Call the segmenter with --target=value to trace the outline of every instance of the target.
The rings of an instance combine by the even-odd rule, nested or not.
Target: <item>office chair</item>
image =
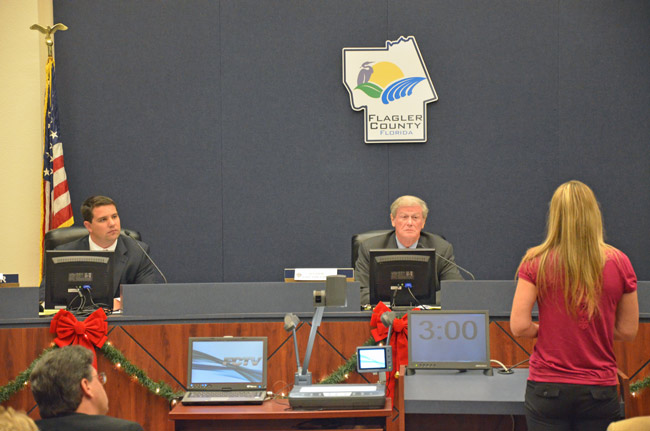
[[[47,232],[44,237],[44,250],[53,250],[60,245],[74,241],[88,235],[88,230],[84,227],[73,226],[62,228],[54,229]],[[141,236],[139,232],[128,229],[122,229],[122,232],[127,232],[132,237],[138,240],[141,240]]]
[[[353,235],[351,239],[351,267],[354,268],[358,257],[358,251],[360,243],[372,237],[388,233],[392,231],[392,229],[385,229],[383,230],[373,230]]]
[[[392,232],[393,229],[386,229],[382,230],[373,230],[353,235],[351,239],[351,267],[354,268],[358,257],[358,251],[360,243],[372,237]],[[444,235],[436,234],[444,239],[446,239]]]

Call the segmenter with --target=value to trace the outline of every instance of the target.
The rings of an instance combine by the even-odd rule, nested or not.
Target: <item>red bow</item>
[[[74,315],[66,310],[61,310],[53,317],[50,327],[50,332],[57,335],[54,341],[59,347],[71,345],[81,345],[91,350],[94,356],[93,365],[97,369],[97,360],[95,354],[95,347],[101,348],[107,340],[107,328],[106,315],[103,309],[100,308],[95,311],[83,321],[78,321]]]
[[[408,365],[408,315],[406,314],[401,318],[395,318],[392,325],[393,329],[390,344],[392,346],[393,360],[393,372],[387,373],[387,396],[393,398],[395,379],[395,373],[399,371],[401,365]],[[388,333],[388,329],[381,321],[381,315],[385,312],[392,310],[381,301],[374,309],[371,318],[371,333],[374,339],[378,342],[386,338]]]

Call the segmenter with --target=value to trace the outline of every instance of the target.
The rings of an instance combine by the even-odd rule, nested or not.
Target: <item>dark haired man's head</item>
[[[108,399],[101,380],[93,366],[93,353],[87,348],[76,345],[55,349],[45,354],[36,364],[30,376],[30,382],[33,395],[38,405],[41,417],[46,418],[69,414],[80,411],[89,414],[105,414],[108,410]]]
[[[106,248],[110,247],[117,239],[121,231],[121,225],[120,220],[115,203],[111,198],[104,196],[93,196],[85,200],[81,207],[82,215],[84,219],[84,225],[87,229],[93,242],[101,247]]]
[[[91,196],[84,201],[81,207],[81,213],[84,221],[92,222],[93,216],[93,211],[96,207],[103,206],[111,205],[116,206],[115,202],[109,197],[105,196]]]

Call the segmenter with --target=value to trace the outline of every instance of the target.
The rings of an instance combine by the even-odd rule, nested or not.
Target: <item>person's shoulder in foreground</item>
[[[608,426],[607,431],[645,431],[650,430],[650,416],[640,416],[638,417],[634,417],[619,421],[613,422]]]
[[[73,413],[68,415],[51,418],[37,420],[36,422],[41,431],[65,431],[69,430],[82,431],[142,431],[143,429],[141,425],[135,422],[113,417],[102,415],[94,415],[78,413]]]
[[[5,431],[39,431],[33,420],[22,411],[16,411],[11,407],[5,407],[0,405],[0,430]]]

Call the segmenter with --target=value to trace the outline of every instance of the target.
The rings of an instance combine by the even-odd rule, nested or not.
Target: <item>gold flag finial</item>
[[[63,31],[68,30],[68,27],[61,23],[58,23],[53,26],[44,27],[37,24],[32,25],[29,29],[37,30],[45,35],[45,41],[48,48],[48,57],[52,57],[54,41],[52,37],[55,32],[59,30]]]

